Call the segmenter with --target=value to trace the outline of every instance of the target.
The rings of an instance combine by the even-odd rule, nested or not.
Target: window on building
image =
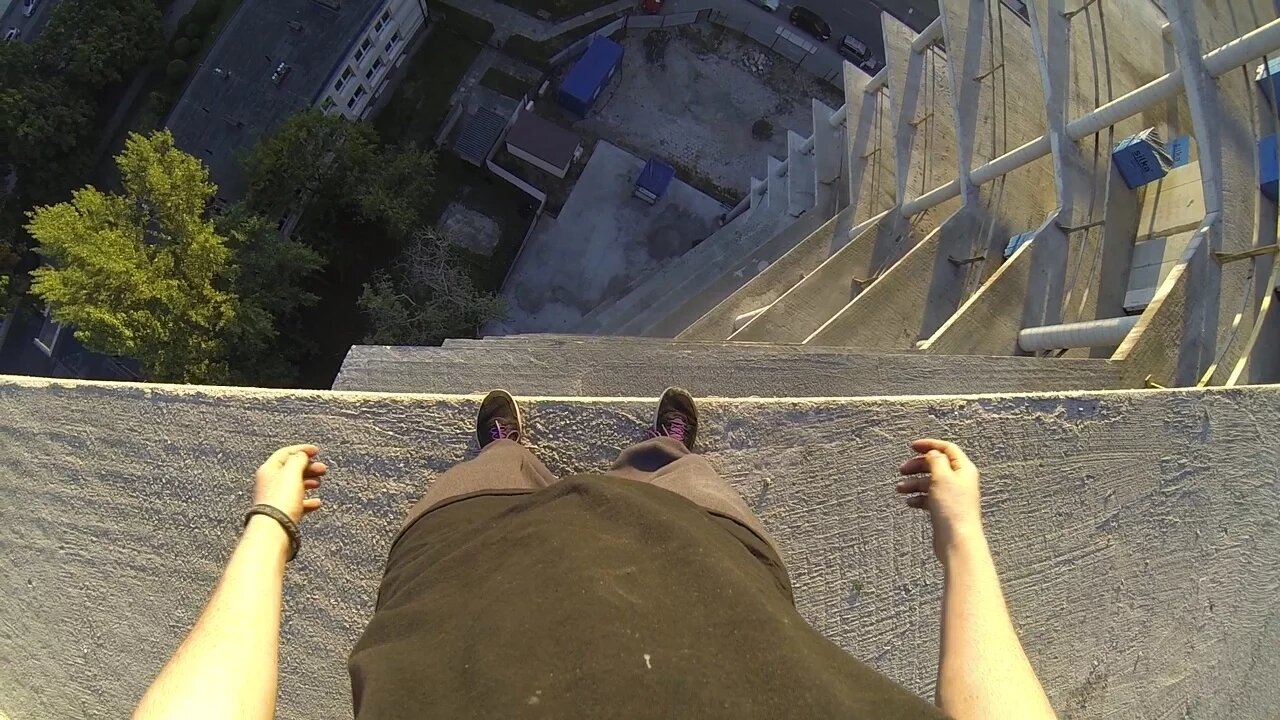
[[[377,34],[381,33],[391,21],[391,14],[389,10],[384,10],[381,15],[375,23],[373,29],[376,35]]]
[[[359,85],[353,94],[353,99],[358,100],[363,97],[367,93],[366,89],[363,85]]]
[[[402,38],[400,31],[397,30],[392,36],[385,46],[385,51],[389,53],[401,42]]]
[[[323,112],[328,113],[336,104],[335,100],[331,96],[327,96],[321,104],[321,108]]]
[[[360,62],[367,54],[372,45],[372,41],[370,38],[366,37],[362,42],[355,53],[354,58],[356,62]]]
[[[366,80],[372,80],[377,73],[384,67],[386,63],[382,57],[377,57],[366,74]]]
[[[340,92],[343,88],[354,76],[354,72],[349,66],[343,69],[345,70],[334,84],[335,91]]]
[[[346,105],[348,109],[353,109],[357,101],[356,97],[351,97],[348,101]]]

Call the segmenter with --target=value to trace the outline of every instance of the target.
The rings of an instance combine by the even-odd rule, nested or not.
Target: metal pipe
[[[943,29],[941,17],[939,17],[923,30],[912,42],[911,49],[913,53],[918,54],[923,52],[930,46],[943,37]]]
[[[1067,134],[1073,140],[1082,139],[1141,112],[1176,95],[1182,87],[1182,72],[1179,68],[1105,104],[1067,124]],[[1280,19],[1276,19],[1202,56],[1205,66],[1213,76],[1218,77],[1257,58],[1280,50]],[[1041,136],[972,170],[970,180],[975,185],[984,184],[1047,155],[1052,151],[1048,136]],[[958,180],[953,180],[901,206],[903,215],[912,216],[959,196]]]
[[[1085,322],[1027,328],[1020,331],[1018,342],[1020,349],[1029,352],[1035,352],[1059,349],[1109,347],[1118,346],[1136,325],[1141,316],[1134,315]]]

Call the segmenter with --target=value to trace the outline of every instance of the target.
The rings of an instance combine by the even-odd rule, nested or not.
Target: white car
[[[9,28],[4,35],[4,41],[14,41],[20,38],[21,34],[21,29],[15,26]]]
[[[39,4],[39,0],[23,0],[23,15],[28,18],[33,16]]]
[[[771,12],[776,12],[779,8],[779,0],[748,0],[758,6]]]

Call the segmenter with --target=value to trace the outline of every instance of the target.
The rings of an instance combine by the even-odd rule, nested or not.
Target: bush
[[[207,24],[192,19],[188,16],[182,23],[180,27],[180,36],[188,38],[197,41],[201,40],[206,33],[208,28]]]
[[[222,0],[199,0],[188,14],[187,17],[204,26],[209,26],[217,19],[221,11]]]
[[[166,70],[166,80],[170,83],[176,85],[181,83],[186,79],[189,69],[188,63],[180,59],[175,59],[168,63]]]
[[[752,134],[754,138],[760,141],[767,141],[773,138],[775,130],[771,122],[765,118],[761,118],[752,125]]]
[[[197,46],[196,41],[185,37],[179,37],[173,42],[172,51],[172,57],[179,59],[187,59],[193,54]]]

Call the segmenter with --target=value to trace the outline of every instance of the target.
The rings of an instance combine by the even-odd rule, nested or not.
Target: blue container
[[[1036,232],[1032,230],[1016,235],[1012,236],[1008,242],[1004,251],[1004,258],[1008,259],[1020,248],[1024,245],[1032,241]]]
[[[1277,161],[1277,136],[1273,134],[1260,140],[1258,144],[1259,152],[1260,188],[1264,195],[1276,203],[1279,189],[1280,191],[1280,165]]]
[[[623,54],[622,46],[607,37],[599,36],[592,41],[583,55],[569,72],[562,83],[558,98],[561,105],[581,117],[585,117],[605,86],[617,71]]]
[[[1121,141],[1113,151],[1113,160],[1122,177],[1129,188],[1133,189],[1163,178],[1167,173],[1166,163],[1167,155],[1163,161],[1161,155],[1164,149],[1158,148],[1152,137],[1155,133],[1149,129]]]
[[[1255,78],[1260,90],[1272,108],[1278,114],[1276,101],[1277,91],[1280,87],[1280,58],[1274,58],[1258,67]]]
[[[1191,151],[1191,140],[1190,136],[1182,136],[1171,141],[1165,146],[1172,160],[1171,169],[1183,166],[1189,164]]]
[[[652,204],[664,196],[675,174],[674,168],[668,164],[658,159],[650,159],[644,167],[636,183],[634,194]]]

